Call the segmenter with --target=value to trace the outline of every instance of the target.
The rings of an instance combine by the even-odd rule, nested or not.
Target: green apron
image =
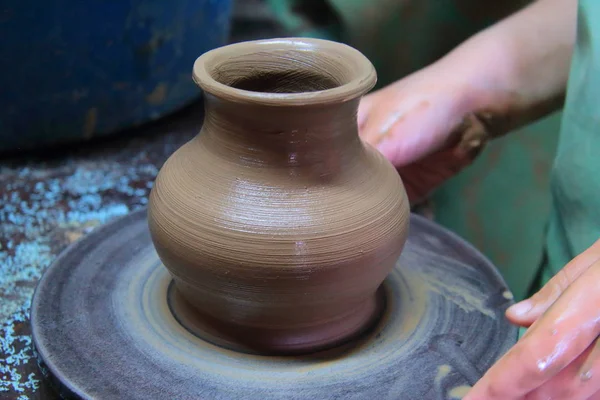
[[[551,176],[552,208],[545,243],[546,256],[543,264],[538,286],[545,283],[573,258],[585,250],[600,238],[600,35],[600,0],[580,0],[578,14],[577,44],[573,55],[558,147]]]

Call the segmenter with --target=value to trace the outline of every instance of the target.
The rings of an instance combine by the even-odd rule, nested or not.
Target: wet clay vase
[[[194,316],[213,331],[225,347],[260,353],[305,353],[324,349],[347,341],[373,324],[381,311],[378,290],[398,259],[408,234],[409,205],[401,179],[391,164],[358,137],[357,111],[360,98],[374,86],[377,77],[371,62],[350,46],[323,40],[286,38],[238,43],[209,51],[198,58],[193,67],[193,79],[204,91],[205,119],[200,133],[168,158],[158,175],[150,197],[149,226],[157,253],[172,276],[177,290],[198,314]]]

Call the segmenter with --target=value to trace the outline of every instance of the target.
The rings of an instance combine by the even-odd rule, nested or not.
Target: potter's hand
[[[598,339],[600,332],[600,240],[569,263],[533,297],[515,305],[507,310],[507,316],[512,322],[529,328],[521,340],[494,365],[474,387],[464,400],[497,400],[530,399],[577,400],[600,399],[600,345]]]
[[[488,138],[503,134],[548,114],[562,105],[575,37],[577,0],[537,0],[517,13],[479,33],[430,66],[364,98],[359,109],[360,134],[363,140],[375,146],[397,167],[402,176],[412,203],[424,197],[435,187],[470,163]]]
[[[444,75],[453,73],[437,65],[433,65],[365,97],[360,104],[358,117],[359,131],[362,139],[376,148],[395,165],[401,176],[412,204],[424,199],[433,189],[471,163],[489,136],[484,126],[475,114],[470,112],[462,98],[469,93],[475,93],[469,85],[457,79],[445,79]]]

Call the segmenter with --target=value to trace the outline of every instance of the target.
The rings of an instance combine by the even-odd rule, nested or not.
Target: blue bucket
[[[87,139],[112,133],[147,122],[177,110],[195,100],[200,94],[191,77],[193,62],[202,53],[227,43],[232,10],[232,0],[53,0],[28,2],[8,0],[0,12],[0,151],[35,148],[43,145]]]

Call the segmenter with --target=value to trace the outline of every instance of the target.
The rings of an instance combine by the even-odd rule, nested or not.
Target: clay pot
[[[221,333],[228,347],[270,353],[310,352],[339,344],[364,331],[378,316],[376,292],[400,256],[408,232],[409,207],[403,184],[394,167],[376,151],[359,140],[356,115],[360,97],[373,87],[377,78],[372,64],[357,50],[338,43],[321,40],[289,38],[247,42],[230,45],[203,54],[194,64],[193,77],[205,94],[205,121],[199,135],[172,154],[160,171],[150,197],[149,223],[154,246],[181,294],[196,309],[204,324]]]

